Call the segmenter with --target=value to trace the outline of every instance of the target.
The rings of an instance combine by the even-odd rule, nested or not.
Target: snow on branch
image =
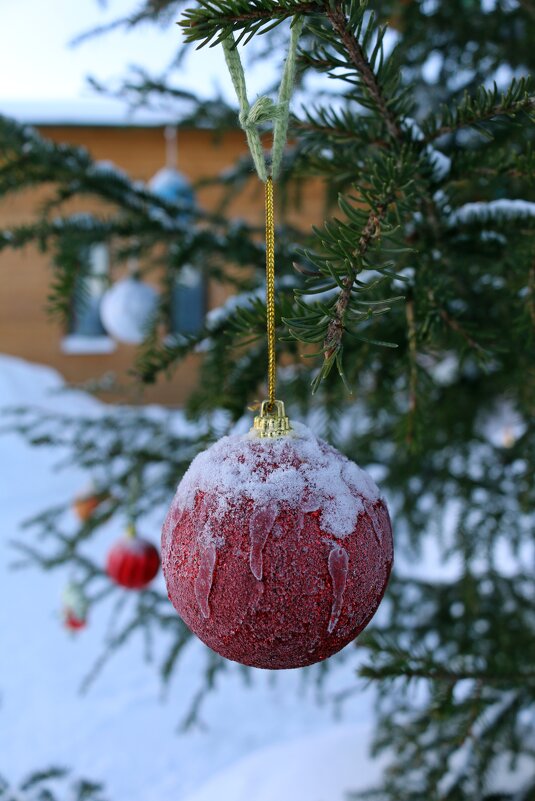
[[[449,224],[452,228],[457,225],[492,222],[500,221],[502,219],[513,220],[535,218],[535,203],[519,199],[499,199],[486,202],[473,202],[465,204],[452,212],[449,218]]]

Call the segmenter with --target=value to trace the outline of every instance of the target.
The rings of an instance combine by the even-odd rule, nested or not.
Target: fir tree
[[[12,786],[4,776],[0,775],[0,800],[5,801],[57,801],[68,796],[75,801],[105,801],[102,785],[85,779],[70,780],[69,772],[61,767],[53,767],[38,771],[28,775],[18,786]]]
[[[148,1],[116,26],[180,19],[186,45],[216,45],[231,32],[257,59],[286,42],[288,23],[297,17],[305,21],[298,62],[301,105],[295,104],[291,127],[294,144],[285,156],[281,190],[312,175],[325,180],[327,221],[313,230],[278,230],[278,349],[292,366],[281,371],[281,394],[298,417],[313,412],[327,437],[360,463],[383,465],[382,484],[391,496],[397,547],[416,560],[431,536],[457,567],[449,580],[398,570],[390,585],[385,619],[357,641],[370,655],[360,674],[382,688],[377,746],[394,752],[392,770],[368,798],[414,801],[535,799],[535,647],[533,558],[535,345],[535,202],[533,142],[534,99],[529,78],[535,38],[535,7],[530,0],[466,0],[375,3],[283,0],[206,0],[185,9],[179,0]],[[196,226],[121,174],[99,170],[84,150],[51,144],[11,119],[0,120],[0,196],[53,181],[54,189],[39,219],[0,234],[2,249],[37,242],[55,255],[49,303],[52,312],[64,321],[81,266],[71,253],[93,242],[110,241],[123,258],[135,247],[147,269],[158,268],[163,245],[168,277],[178,275],[185,262],[203,259],[214,279],[233,283],[240,296],[197,336],[169,344],[156,324],[140,351],[135,368],[136,381],[152,382],[202,343],[205,353],[198,387],[189,400],[187,412],[208,422],[196,442],[178,438],[140,412],[106,417],[99,423],[111,436],[96,439],[86,420],[46,419],[30,411],[18,412],[16,426],[34,442],[68,444],[74,460],[88,467],[107,462],[112,500],[73,536],[62,531],[62,510],[47,510],[32,524],[52,537],[53,546],[23,542],[27,554],[47,569],[77,561],[94,603],[108,590],[100,570],[83,556],[79,546],[127,502],[130,469],[140,474],[147,509],[164,502],[195,451],[243,414],[246,404],[263,394],[266,308],[261,294],[263,253],[253,228],[235,225],[223,208],[217,216],[196,212]],[[136,70],[115,92],[146,103],[155,97],[189,103],[178,124],[230,125],[236,112],[220,98],[201,102],[172,83]],[[142,594],[127,626],[106,644],[109,654],[137,627],[164,628],[171,644],[161,673],[169,677],[188,634],[156,593]],[[114,210],[105,216],[77,218],[62,212],[67,199],[84,194],[107,200]],[[216,180],[238,193],[252,167],[244,160]],[[310,77],[319,72],[331,78],[332,91],[310,92]],[[497,763],[511,767],[511,782],[498,788],[493,779]],[[225,663],[209,656],[207,687]],[[169,281],[164,282],[160,321],[166,317]],[[146,435],[132,438],[142,415]],[[237,279],[228,264],[245,267]]]

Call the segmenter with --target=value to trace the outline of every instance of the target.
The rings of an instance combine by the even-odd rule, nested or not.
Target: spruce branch
[[[153,76],[144,68],[131,66],[127,76],[114,84],[103,83],[93,77],[88,78],[90,89],[107,98],[113,97],[125,101],[130,109],[153,108],[160,110],[163,106],[175,122],[177,129],[195,128],[222,131],[237,129],[237,122],[235,108],[220,95],[213,98],[199,98],[191,91],[169,84],[166,76]]]
[[[316,105],[313,109],[304,109],[305,119],[296,119],[293,123],[293,128],[300,136],[306,146],[309,140],[321,147],[326,139],[342,144],[358,143],[360,147],[365,146],[378,147],[382,149],[388,146],[385,137],[381,136],[380,123],[373,118],[365,118],[361,115],[347,108],[340,109],[327,106]]]
[[[407,444],[412,445],[414,438],[414,424],[417,406],[417,381],[418,377],[417,368],[417,334],[415,322],[414,301],[412,294],[407,299],[405,304],[407,328],[407,333],[409,364],[409,393],[408,416],[408,424],[406,438]]]
[[[42,801],[59,801],[67,797],[73,801],[105,801],[103,793],[104,788],[101,783],[83,778],[74,780],[70,775],[70,771],[63,767],[53,766],[47,768],[33,771],[19,782],[18,786],[12,785],[0,774],[0,800],[5,801]]]
[[[479,87],[474,96],[465,92],[462,102],[453,108],[443,106],[439,115],[432,116],[422,123],[423,143],[427,144],[443,136],[454,133],[465,127],[473,127],[486,135],[490,134],[489,129],[480,127],[483,123],[497,120],[504,117],[513,118],[522,113],[529,114],[535,110],[535,97],[531,92],[532,82],[530,78],[513,79],[506,91],[500,92],[495,82],[492,88]]]
[[[531,0],[520,0],[520,4],[525,11],[535,20],[535,3]]]
[[[199,48],[211,42],[211,47],[219,44],[226,38],[229,30],[242,31],[236,38],[236,45],[243,41],[248,42],[254,35],[271,30],[285,20],[295,16],[322,13],[326,2],[319,0],[304,3],[300,0],[285,0],[285,2],[273,2],[273,0],[255,0],[251,3],[244,0],[199,0],[199,7],[186,10],[180,23],[184,31],[186,43],[199,42]]]
[[[180,6],[184,4],[185,0],[143,0],[143,5],[136,12],[119,18],[109,23],[97,26],[80,34],[72,39],[70,43],[72,46],[76,46],[92,38],[100,36],[104,34],[110,33],[120,28],[132,29],[148,22],[168,22],[175,16]]]
[[[529,270],[528,281],[528,305],[529,313],[533,328],[533,332],[535,335],[535,260],[531,265]]]
[[[350,300],[355,279],[359,269],[355,267],[350,274],[343,279],[342,286],[335,305],[331,321],[328,326],[327,332],[324,342],[324,348],[325,360],[330,360],[340,347],[344,329],[344,321]],[[388,198],[370,211],[357,246],[352,255],[357,264],[365,255],[372,242],[380,237],[381,231],[381,223],[393,198]]]
[[[481,685],[485,684],[496,685],[525,684],[535,687],[535,671],[530,669],[513,671],[495,672],[485,669],[477,670],[461,667],[454,669],[447,665],[435,662],[431,658],[417,660],[411,652],[397,654],[401,662],[381,665],[366,665],[358,671],[363,678],[376,680],[419,679],[453,684],[463,681],[475,681]]]
[[[487,354],[486,350],[468,333],[458,321],[458,320],[451,316],[447,310],[440,306],[436,308],[440,317],[450,329],[458,335],[467,343],[470,348],[475,350],[482,354]]]
[[[332,4],[326,11],[327,16],[346,49],[350,59],[355,68],[360,75],[362,80],[384,121],[389,134],[395,139],[399,141],[403,140],[403,132],[395,116],[389,107],[388,103],[381,86],[362,46],[351,30],[348,20],[340,4]]]

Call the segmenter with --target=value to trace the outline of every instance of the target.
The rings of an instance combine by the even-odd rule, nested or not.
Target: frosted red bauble
[[[387,507],[371,477],[333,448],[317,438],[304,426],[296,424],[290,436],[264,440],[253,434],[225,437],[195,458],[180,484],[165,521],[162,536],[162,564],[170,599],[187,626],[206,644],[223,656],[249,666],[274,669],[303,667],[327,658],[353,640],[372,618],[385,591],[393,559],[392,533]]]
[[[115,543],[108,554],[106,568],[107,573],[111,579],[121,586],[133,590],[140,590],[147,586],[154,578],[158,572],[160,561],[159,553],[155,546],[148,541],[136,536],[132,537],[127,535]]]

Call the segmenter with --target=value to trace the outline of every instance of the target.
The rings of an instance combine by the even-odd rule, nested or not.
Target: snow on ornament
[[[106,571],[109,577],[117,584],[127,589],[136,590],[144,589],[154,579],[158,572],[160,564],[160,559],[158,551],[152,543],[137,536],[134,526],[129,526],[125,535],[113,545],[107,556]]]
[[[371,477],[350,460],[316,436],[306,426],[295,423],[291,430],[282,403],[276,401],[275,413],[269,413],[267,401],[250,434],[224,437],[195,458],[179,485],[164,524],[162,536],[162,564],[170,599],[182,619],[202,641],[222,656],[249,666],[274,669],[304,667],[331,656],[353,640],[372,618],[384,594],[393,559],[392,531],[386,505]]]
[[[107,332],[118,341],[128,344],[138,344],[142,343],[155,316],[158,304],[158,292],[134,273],[129,276],[118,281],[105,292],[101,302],[100,313],[102,322]]]

